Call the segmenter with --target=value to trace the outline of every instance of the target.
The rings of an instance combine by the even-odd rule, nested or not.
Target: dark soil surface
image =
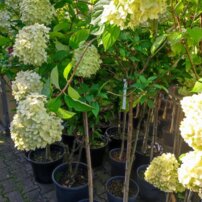
[[[78,171],[75,176],[70,175],[68,171],[67,169],[67,171],[62,173],[56,177],[59,184],[63,185],[62,186],[70,188],[71,187],[76,187],[84,185],[88,183],[87,176],[87,170],[85,174],[84,171],[84,170],[79,168],[78,167]]]
[[[114,179],[108,186],[108,191],[113,195],[117,197],[123,198],[123,180],[121,179]],[[129,197],[133,197],[137,192],[137,189],[134,188],[136,187],[132,186],[132,182],[130,185],[129,193]]]
[[[45,150],[40,150],[36,152],[34,152],[32,153],[31,158],[33,161],[40,162],[50,162],[60,159],[62,157],[63,153],[61,150],[52,150],[51,153],[51,159],[46,159]]]
[[[125,162],[126,160],[126,151],[124,151],[121,159],[119,159],[120,151],[120,150],[116,151],[113,151],[115,152],[111,153],[112,158],[117,161],[121,162]]]

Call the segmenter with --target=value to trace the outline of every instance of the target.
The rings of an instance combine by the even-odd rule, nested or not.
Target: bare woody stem
[[[91,162],[90,145],[89,139],[89,135],[88,120],[87,112],[83,112],[83,120],[85,132],[85,142],[86,156],[88,168],[88,178],[89,194],[89,201],[92,202],[93,202],[93,174]]]
[[[126,121],[127,113],[128,112],[124,111],[123,126],[122,132],[121,143],[121,150],[119,156],[119,160],[121,160],[123,156],[124,150],[125,137],[126,129]]]
[[[86,52],[89,47],[93,42],[94,41],[97,39],[93,39],[89,42],[88,42],[79,60],[76,64],[74,68],[73,73],[72,73],[70,78],[67,82],[65,86],[60,92],[57,96],[58,97],[64,93],[65,93],[66,90],[71,83],[79,66],[79,65],[81,62]]]
[[[132,145],[133,126],[133,105],[134,97],[133,93],[131,93],[129,99],[129,116],[128,127],[127,144],[126,160],[125,175],[123,191],[124,193],[123,200],[124,202],[128,202],[129,195],[129,191],[130,173],[130,165]]]

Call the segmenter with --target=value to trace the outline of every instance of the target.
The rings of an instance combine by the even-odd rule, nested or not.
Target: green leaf
[[[198,82],[197,80],[191,92],[199,93],[202,92],[202,78],[201,79],[200,78]]]
[[[69,51],[69,47],[68,46],[63,44],[56,40],[55,42],[55,46],[58,51],[63,51],[61,50],[68,51]]]
[[[59,82],[59,78],[57,65],[56,67],[52,69],[51,74],[51,83],[58,89],[60,89]]]
[[[202,28],[200,27],[194,27],[192,28],[188,28],[187,31],[188,34],[195,43],[198,44],[202,39]]]
[[[63,75],[66,80],[68,79],[69,73],[71,71],[72,67],[72,63],[69,63],[65,68],[63,72]]]
[[[51,97],[51,92],[52,92],[50,79],[48,78],[45,83],[42,90],[42,94],[48,97],[48,98]]]
[[[62,103],[61,99],[58,97],[56,98],[50,99],[47,104],[47,107],[50,111],[57,112],[60,107],[61,107]]]
[[[59,108],[57,112],[57,114],[60,118],[65,119],[69,119],[73,117],[76,113],[68,111],[62,108]]]
[[[67,30],[69,25],[68,21],[63,21],[61,22],[54,27],[53,30],[54,32],[58,32],[62,30]]]
[[[68,88],[68,94],[71,98],[75,99],[79,99],[81,97],[77,91],[73,88],[70,86]]]
[[[10,41],[10,39],[6,37],[0,35],[0,46],[8,45]]]
[[[76,47],[77,49],[80,43],[81,42],[87,40],[88,37],[90,32],[88,29],[84,29],[80,30],[74,33],[70,38],[69,43],[71,47],[75,49]]]
[[[104,46],[105,51],[109,49],[114,44],[118,38],[120,34],[120,29],[116,26],[108,25],[110,26],[107,26],[103,34],[102,38],[102,42]]]
[[[93,102],[92,105],[94,108],[92,111],[92,112],[96,118],[98,116],[100,109],[99,104],[97,102]]]
[[[165,41],[167,37],[167,36],[168,35],[164,34],[160,36],[156,38],[156,39],[153,44],[151,48],[151,54],[153,55],[157,50],[157,49],[161,48],[160,47]]]
[[[71,98],[71,97],[66,95],[65,98],[65,103],[66,103],[68,107],[74,108],[74,110],[81,112],[83,112],[92,111],[94,108],[86,103],[81,101],[77,99]]]

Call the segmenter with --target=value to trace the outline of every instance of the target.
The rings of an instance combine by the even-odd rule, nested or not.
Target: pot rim
[[[123,179],[123,181],[125,177],[123,176],[115,176],[110,178],[109,178],[106,183],[105,185],[107,193],[111,196],[112,196],[116,199],[123,199],[123,198],[115,196],[110,192],[109,193],[108,186],[108,185],[112,180],[117,179]],[[128,198],[132,198],[135,197],[136,198],[138,196],[139,192],[139,187],[137,183],[132,179],[130,179],[130,183],[131,182],[136,186],[137,192],[134,196]]]
[[[56,162],[60,160],[64,157],[65,151],[63,146],[54,144],[50,146],[56,147],[55,146],[63,149],[63,153],[61,157],[58,159],[51,161],[47,162],[43,162],[35,161],[30,158],[31,153],[36,152],[38,150],[45,150],[45,148],[40,148],[35,150],[29,151],[27,159],[29,162],[36,164],[40,164],[45,165],[50,164],[54,162]]]
[[[115,151],[121,150],[121,148],[114,148],[115,149],[111,149],[109,152],[109,156],[110,160],[112,160],[119,163],[124,164],[127,162],[125,161],[119,161],[115,159],[112,157],[112,153]]]
[[[143,168],[146,168],[150,165],[148,164],[144,164],[138,167],[136,172],[138,177],[140,178],[139,173]]]
[[[52,179],[53,183],[61,189],[66,190],[76,190],[87,187],[88,186],[88,182],[84,185],[76,186],[78,187],[65,187],[58,183],[55,179],[55,174],[59,168],[67,166],[69,163],[63,163],[61,164],[54,169],[52,173]],[[87,164],[80,162],[72,162],[72,164],[80,164],[86,167],[86,171],[87,169]]]

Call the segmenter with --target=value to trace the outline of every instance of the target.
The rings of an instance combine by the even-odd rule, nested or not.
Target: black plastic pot
[[[110,193],[108,188],[111,182],[115,180],[120,180],[124,181],[124,177],[122,176],[115,176],[111,178],[107,181],[106,185],[106,189],[107,193],[108,202],[123,202],[123,198],[117,197],[115,196],[111,193]],[[136,182],[132,180],[130,180],[130,182],[131,184],[129,185],[135,187],[137,191],[135,195],[131,197],[129,197],[128,202],[136,202],[136,198],[137,198],[139,192],[139,188]]]
[[[79,202],[89,202],[89,199],[82,199],[84,200],[80,200]],[[97,200],[93,200],[93,202],[99,202]]]
[[[133,168],[136,174],[138,167],[140,167],[142,165],[149,164],[150,162],[150,157],[146,155],[139,151],[136,151],[135,155],[135,159]]]
[[[68,135],[64,135],[63,133],[62,138],[62,142],[67,145],[71,148],[73,147],[74,139],[75,141],[75,136]]]
[[[109,152],[109,156],[111,165],[111,176],[124,176],[125,174],[125,161],[117,161],[117,160],[113,158],[113,153],[121,150],[119,149],[121,148],[116,148],[114,149],[113,149]]]
[[[59,176],[68,169],[68,164],[66,163],[64,163],[55,168],[52,174],[52,179],[54,183],[56,191],[57,201],[60,202],[77,202],[85,198],[88,198],[88,184],[83,185],[76,187],[69,188],[65,187],[58,183],[57,179],[58,177]],[[82,172],[86,173],[87,171],[87,165],[79,162],[79,167],[79,169],[82,169]],[[78,163],[78,162],[74,162],[72,166],[76,166]]]
[[[106,148],[108,144],[107,140],[106,139],[105,145],[101,147],[97,148],[92,148],[90,149],[91,157],[92,167],[95,168],[93,167],[98,167],[102,165],[104,156],[105,154]],[[84,147],[82,150],[81,161],[86,163],[86,151]]]
[[[105,137],[109,140],[108,147],[109,145],[109,150],[111,150],[115,148],[120,148],[121,146],[122,141],[118,135],[118,127],[112,127],[108,128],[105,132]],[[126,148],[126,146],[127,142],[125,139],[124,144]]]
[[[33,174],[35,179],[37,182],[47,184],[52,183],[52,177],[51,179],[52,172],[55,168],[63,162],[64,152],[64,148],[58,145],[51,145],[51,151],[55,151],[62,152],[63,154],[59,159],[54,161],[48,162],[38,162],[31,159],[33,159],[33,155],[39,153],[43,150],[46,150],[44,149],[40,149],[33,151],[31,151],[29,152],[27,160],[30,162],[33,170]]]
[[[147,201],[148,202],[160,202],[165,201],[166,197],[166,196],[165,192],[163,192],[156,188],[151,184],[144,180],[145,179],[141,176],[141,172],[144,172],[148,166],[149,165],[141,165],[137,170],[137,181],[139,188],[141,198]]]

